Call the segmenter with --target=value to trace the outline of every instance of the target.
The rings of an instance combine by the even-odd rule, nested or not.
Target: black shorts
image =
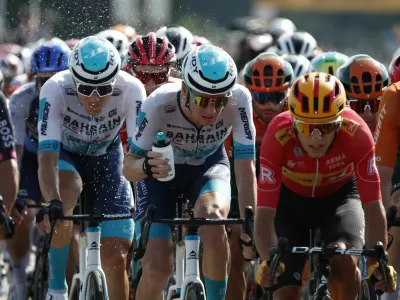
[[[287,237],[289,246],[310,246],[310,229],[321,228],[321,240],[326,244],[337,242],[343,242],[357,248],[362,248],[364,244],[364,231],[365,227],[364,214],[357,187],[355,177],[353,177],[338,191],[330,196],[318,198],[309,198],[301,196],[289,190],[286,186],[282,185],[280,199],[277,209],[275,219],[275,228],[278,237]],[[304,255],[295,255],[286,253],[282,255],[281,261],[285,264],[286,270],[278,279],[277,289],[284,286],[302,284],[302,274],[307,257]]]

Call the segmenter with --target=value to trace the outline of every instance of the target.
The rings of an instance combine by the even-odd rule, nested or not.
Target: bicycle
[[[156,208],[154,205],[149,205],[145,214],[141,221],[143,225],[138,247],[135,251],[134,256],[135,260],[141,259],[145,254],[150,228],[152,223],[160,223],[174,225],[178,225],[176,241],[176,261],[175,265],[176,277],[176,283],[168,287],[167,300],[175,299],[188,300],[206,300],[204,285],[200,277],[199,256],[200,238],[197,232],[199,226],[209,225],[220,226],[230,224],[241,224],[247,225],[252,228],[252,221],[253,211],[251,207],[246,207],[246,213],[245,218],[219,219],[215,219],[197,218],[193,217],[189,218],[182,218],[183,212],[183,205],[177,205],[177,214],[178,218],[172,219],[158,219],[154,217]],[[183,238],[183,225],[188,226],[187,231],[187,235]]]
[[[270,262],[270,284],[272,287],[276,270],[279,265],[281,256],[284,253],[288,253],[302,255],[309,255],[309,292],[308,299],[313,300],[332,300],[328,290],[328,283],[330,272],[329,259],[335,255],[347,255],[372,257],[376,258],[385,284],[385,289],[389,287],[388,282],[387,254],[381,242],[376,244],[374,249],[341,249],[336,246],[314,247],[305,247],[301,246],[287,247],[288,241],[284,236],[279,239],[276,247],[270,249],[270,257],[274,257]],[[378,297],[384,292],[378,292],[377,290],[376,294]],[[270,299],[272,294],[269,290]]]
[[[102,214],[98,215],[81,215],[65,216],[58,219],[61,220],[76,221],[81,223],[81,232],[79,244],[79,271],[73,277],[69,295],[69,299],[74,300],[87,300],[91,299],[96,300],[108,300],[108,293],[106,280],[104,272],[101,267],[100,256],[100,242],[101,230],[99,226],[102,221],[120,220],[132,218],[132,214],[125,214],[107,215]],[[52,221],[51,226],[51,230],[47,242],[46,256],[52,239],[52,237],[56,222]],[[83,223],[90,222],[85,230],[84,229]]]

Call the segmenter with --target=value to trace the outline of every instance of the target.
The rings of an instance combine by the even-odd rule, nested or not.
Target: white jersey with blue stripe
[[[43,86],[40,92],[38,129],[39,139],[39,152],[47,151],[58,152],[61,148],[72,152],[95,156],[105,154],[108,146],[119,138],[119,131],[126,118],[128,137],[132,137],[136,124],[136,119],[142,103],[146,97],[146,93],[143,84],[137,79],[122,70],[118,73],[114,85],[113,93],[100,114],[96,116],[89,115],[81,104],[77,96],[75,84],[69,70],[58,73],[49,79]]]
[[[131,143],[130,153],[143,157],[152,147],[152,142],[156,139],[157,132],[162,131],[170,140],[174,150],[175,164],[180,164],[199,165],[203,164],[206,158],[211,155],[221,146],[232,130],[233,135],[235,154],[235,159],[248,158],[255,159],[255,127],[252,118],[252,102],[250,93],[247,88],[236,83],[232,89],[233,95],[226,106],[221,112],[214,124],[198,128],[186,117],[181,108],[180,101],[180,94],[182,82],[165,84],[151,94],[142,105],[142,109],[138,117],[138,125]]]

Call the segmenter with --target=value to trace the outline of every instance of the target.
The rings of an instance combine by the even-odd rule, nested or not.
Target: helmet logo
[[[74,55],[75,62],[75,66],[79,66],[80,64],[78,51],[76,49]]]
[[[113,66],[115,61],[114,58],[115,56],[114,51],[111,50],[110,53],[110,61],[109,62],[111,66]]]
[[[193,72],[194,72],[198,73],[197,66],[196,54],[195,53],[192,55],[191,64],[192,64]]]

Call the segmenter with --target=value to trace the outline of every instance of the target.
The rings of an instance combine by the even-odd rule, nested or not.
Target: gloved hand
[[[370,265],[368,268],[368,276],[370,279],[374,277],[376,282],[374,287],[378,290],[385,291],[383,292],[391,293],[395,291],[396,290],[397,282],[397,273],[392,266],[387,266],[388,279],[389,289],[385,289],[385,284],[383,280],[383,277],[380,271],[378,262],[377,264]]]
[[[49,201],[46,206],[45,206],[38,211],[36,218],[36,223],[41,229],[47,233],[50,233],[50,223],[51,223],[64,216],[63,208],[63,204],[61,200],[57,200],[55,199],[50,201]]]
[[[256,276],[256,280],[259,285],[267,288],[271,286],[270,283],[270,273],[269,262],[268,260],[264,260],[260,265],[257,270]],[[282,262],[280,262],[279,265],[276,270],[274,280],[274,284],[278,283],[277,282],[277,279],[281,274],[285,272],[285,264]]]

